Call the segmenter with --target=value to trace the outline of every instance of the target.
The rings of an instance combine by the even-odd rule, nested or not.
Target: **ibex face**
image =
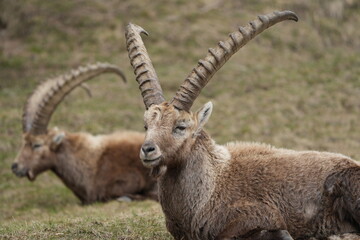
[[[33,181],[36,177],[40,173],[49,169],[53,168],[55,163],[55,153],[61,144],[64,137],[64,133],[55,129],[48,132],[50,133],[39,135],[34,135],[30,133],[25,133],[23,136],[23,143],[19,153],[16,159],[12,165],[12,171],[19,177],[23,177],[27,176],[29,180]]]
[[[186,154],[190,153],[191,149],[199,134],[212,112],[212,103],[210,102],[206,104],[196,113],[194,113],[176,109],[173,105],[165,102],[159,105],[153,105],[145,112],[144,117],[146,133],[145,141],[141,148],[140,157],[146,167],[155,167],[161,165],[167,165],[177,164],[174,161],[182,159],[186,159]],[[179,158],[179,154],[185,156],[184,158]]]

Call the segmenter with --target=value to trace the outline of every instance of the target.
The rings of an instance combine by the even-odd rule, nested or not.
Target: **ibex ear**
[[[213,106],[212,102],[207,102],[202,108],[198,110],[197,115],[198,127],[194,134],[195,135],[196,135],[200,132],[203,127],[207,122],[212,112]]]
[[[50,148],[52,151],[56,151],[63,141],[64,137],[65,137],[65,133],[63,132],[58,132],[52,139],[50,146]]]

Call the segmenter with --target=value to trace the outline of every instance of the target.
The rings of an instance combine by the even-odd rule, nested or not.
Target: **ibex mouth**
[[[28,170],[25,168],[21,168],[23,169],[19,168],[19,167],[17,163],[14,163],[11,167],[12,172],[18,177],[23,177],[27,176]]]
[[[15,175],[20,178],[25,177],[27,177],[29,181],[34,181],[36,177],[33,171],[31,170],[29,170],[25,168],[24,169],[12,168],[12,170]]]
[[[24,177],[27,176],[27,172],[25,171],[13,171],[13,172],[16,176],[22,178],[20,177]]]
[[[152,159],[142,159],[142,161],[144,165],[144,166],[149,167],[153,167],[157,165],[158,165],[158,164],[161,160],[162,156],[159,156],[159,157]]]

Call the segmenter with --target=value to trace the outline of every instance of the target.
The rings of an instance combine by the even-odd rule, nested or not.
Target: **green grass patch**
[[[63,101],[55,113],[50,124],[69,131],[87,131],[94,134],[104,134],[123,129],[143,131],[143,117],[144,107],[127,55],[124,36],[124,26],[128,21],[143,26],[150,34],[144,40],[162,85],[165,97],[170,99],[200,58],[205,58],[208,48],[216,46],[218,41],[226,39],[231,32],[262,14],[277,10],[288,9],[297,12],[301,21],[282,23],[266,31],[231,58],[202,91],[193,107],[194,111],[207,101],[214,101],[214,110],[206,128],[219,144],[235,140],[265,142],[280,147],[296,149],[309,149],[339,152],[359,159],[360,128],[358,122],[360,107],[358,99],[360,92],[360,57],[359,4],[355,1],[330,1],[339,4],[339,8],[331,8],[326,0],[308,0],[297,3],[289,3],[283,0],[265,1],[129,1],[84,1],[49,1],[31,0],[23,2],[4,0],[0,2],[0,207],[0,239],[172,239],[165,227],[164,218],[159,205],[150,201],[126,203],[113,202],[82,207],[76,198],[54,174],[48,172],[40,175],[34,183],[18,178],[11,173],[10,166],[21,144],[21,122],[22,108],[28,95],[40,81],[66,72],[71,68],[97,61],[108,61],[122,67],[128,79],[127,85],[112,75],[104,75],[88,83],[94,95],[89,99],[81,89],[75,91]]]

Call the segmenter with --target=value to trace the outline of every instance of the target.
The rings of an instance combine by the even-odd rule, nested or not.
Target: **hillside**
[[[360,114],[360,35],[360,4],[354,0],[306,0],[302,1],[268,0],[260,1],[242,0],[154,1],[108,0],[48,1],[34,0],[20,1],[0,0],[0,239],[172,239],[166,230],[160,206],[152,201],[127,203],[112,202],[83,207],[55,175],[49,172],[40,175],[36,181],[31,183],[12,174],[10,166],[20,147],[22,138],[21,119],[23,105],[27,97],[38,83],[52,76],[64,73],[77,66],[98,61],[107,61],[121,67],[128,78],[127,85],[113,76],[105,75],[88,83],[94,96],[90,99],[83,90],[79,89],[66,98],[55,113],[50,124],[71,131],[85,131],[94,134],[104,134],[123,129],[143,131],[143,117],[144,107],[125,48],[124,28],[129,21],[140,25],[150,33],[144,40],[162,85],[166,97],[171,98],[184,79],[200,58],[205,56],[209,47],[213,47],[239,26],[255,19],[257,15],[287,9],[297,13],[301,21],[282,23],[266,31],[237,53],[212,79],[194,105],[194,111],[210,99],[214,104],[214,110],[206,129],[219,144],[235,140],[264,142],[279,147],[300,150],[310,149],[343,153],[360,161],[360,127],[358,121]]]

